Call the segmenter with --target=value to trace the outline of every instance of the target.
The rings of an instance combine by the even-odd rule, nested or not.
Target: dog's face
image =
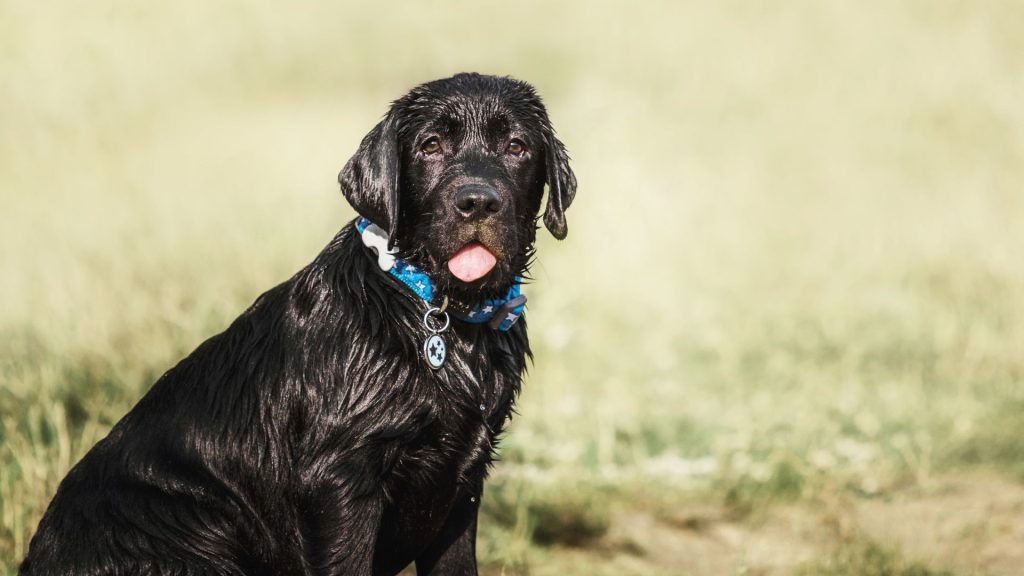
[[[403,258],[417,265],[433,278],[440,292],[464,303],[501,295],[511,284],[515,276],[525,274],[530,259],[545,182],[550,189],[543,222],[559,240],[567,234],[565,211],[575,195],[576,183],[563,145],[557,140],[540,99],[528,84],[507,78],[462,73],[454,77],[423,84],[393,103],[386,117],[367,136],[339,176],[344,193],[357,212],[389,231]]]

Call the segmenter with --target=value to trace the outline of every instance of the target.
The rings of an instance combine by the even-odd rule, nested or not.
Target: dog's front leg
[[[382,514],[382,503],[379,494],[352,490],[356,483],[344,482],[330,486],[325,486],[313,492],[304,507],[304,516],[301,520],[301,534],[306,555],[312,573],[319,576],[370,576],[373,572],[373,557]]]
[[[465,576],[477,576],[477,570],[475,548],[479,497],[464,494],[451,512],[439,536],[416,560],[417,574],[421,576],[427,575],[438,576],[444,575]]]

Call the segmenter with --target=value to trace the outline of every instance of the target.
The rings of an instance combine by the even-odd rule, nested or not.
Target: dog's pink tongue
[[[448,261],[448,268],[459,280],[469,283],[485,276],[496,264],[496,258],[488,249],[479,244],[472,244],[464,247],[454,254]]]

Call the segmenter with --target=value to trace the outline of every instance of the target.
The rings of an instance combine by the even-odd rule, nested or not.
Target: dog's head
[[[502,295],[516,276],[524,274],[530,262],[545,182],[550,190],[543,218],[548,231],[561,240],[567,234],[565,212],[575,196],[576,182],[563,144],[556,138],[542,102],[530,84],[508,78],[468,73],[420,85],[393,103],[385,118],[369,133],[338,176],[343,192],[357,212],[388,231],[403,258],[417,265],[433,278],[440,292],[465,302]]]

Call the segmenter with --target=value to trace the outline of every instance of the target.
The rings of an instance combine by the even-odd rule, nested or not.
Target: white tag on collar
[[[386,272],[391,270],[394,267],[396,259],[394,255],[398,253],[398,246],[388,249],[389,237],[387,233],[381,228],[375,224],[371,223],[361,232],[362,243],[377,254],[378,265],[380,269]]]

